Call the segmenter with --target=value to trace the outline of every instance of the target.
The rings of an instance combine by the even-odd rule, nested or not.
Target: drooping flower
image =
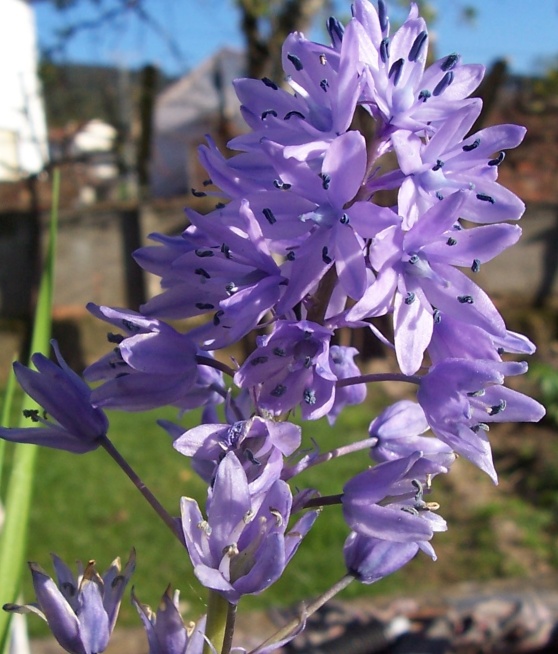
[[[204,634],[205,628],[205,616],[196,623],[186,627],[180,614],[178,605],[179,597],[179,591],[172,592],[170,585],[163,595],[157,611],[153,612],[149,606],[140,604],[132,588],[132,601],[143,623],[147,635],[149,647],[149,654],[201,654],[205,644]]]
[[[91,389],[76,373],[71,370],[62,357],[56,343],[51,342],[58,361],[58,365],[41,354],[33,354],[32,361],[36,370],[24,366],[18,362],[13,364],[16,377],[23,390],[41,406],[45,412],[42,416],[38,410],[31,410],[26,414],[37,427],[13,428],[0,427],[0,438],[14,442],[35,444],[76,453],[84,453],[95,449],[100,446],[107,433],[109,421],[103,411],[95,406],[91,396]]]
[[[234,452],[229,452],[219,465],[208,505],[207,521],[203,517],[194,499],[184,497],[181,502],[183,530],[187,548],[197,577],[204,586],[218,592],[230,602],[236,604],[244,594],[258,594],[278,579],[316,518],[316,512],[308,512],[287,532],[292,499],[288,485],[282,481],[276,481],[268,491],[255,497],[251,496],[246,474]]]
[[[56,583],[37,563],[29,563],[38,604],[20,605],[9,604],[2,607],[7,611],[21,613],[35,613],[47,622],[51,631],[61,647],[71,654],[99,654],[105,650],[115,625],[123,593],[135,567],[135,554],[133,550],[122,572],[120,559],[116,558],[102,577],[96,571],[94,561],[90,561],[84,570],[80,563],[77,578],[59,558],[53,555],[53,560],[57,579]]]
[[[487,434],[490,422],[535,422],[541,419],[545,412],[544,407],[535,400],[503,385],[506,376],[520,375],[526,372],[527,364],[523,362],[499,362],[492,360],[446,359],[431,367],[428,373],[421,380],[417,398],[435,435],[459,454],[469,459],[496,482],[497,478]]]

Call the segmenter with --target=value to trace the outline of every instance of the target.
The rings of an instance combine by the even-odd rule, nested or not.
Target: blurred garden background
[[[5,384],[13,355],[26,356],[51,202],[51,172],[61,170],[60,216],[54,304],[54,333],[67,360],[77,372],[109,349],[103,328],[84,310],[87,302],[137,308],[157,291],[157,280],[137,269],[130,256],[154,231],[175,234],[185,228],[184,206],[206,210],[212,202],[199,194],[206,176],[196,159],[196,148],[210,132],[221,148],[244,128],[231,81],[245,75],[280,79],[280,44],[288,32],[299,29],[315,38],[327,38],[322,26],[328,14],[349,15],[349,2],[318,0],[207,0],[3,0],[0,6],[0,280],[0,386]],[[350,588],[348,593],[383,594],[446,586],[464,580],[558,574],[558,140],[558,2],[525,3],[518,0],[437,1],[418,3],[433,19],[432,59],[459,51],[467,63],[484,63],[488,71],[478,93],[485,107],[473,131],[498,123],[516,123],[528,127],[525,143],[509,154],[500,169],[500,181],[527,202],[521,243],[481,269],[476,280],[495,300],[511,329],[527,334],[539,346],[528,376],[517,383],[548,406],[548,416],[541,425],[493,427],[492,432],[500,486],[496,488],[472,466],[459,460],[454,473],[435,487],[449,531],[435,538],[438,563],[419,556],[411,565],[376,586]],[[50,551],[69,562],[95,558],[103,570],[116,555],[125,558],[132,546],[137,550],[136,592],[142,601],[155,605],[168,582],[180,588],[194,618],[203,604],[185,555],[103,451],[80,456],[42,449],[39,454],[27,557],[48,568]],[[112,438],[170,511],[178,514],[179,496],[199,497],[204,489],[155,419],[176,419],[175,411],[165,410],[144,415],[114,414]],[[338,508],[326,511],[283,580],[251,605],[289,604],[318,593],[343,574],[342,547],[347,531]],[[370,421],[384,404],[405,397],[403,387],[390,383],[380,391],[370,387],[368,403],[343,413],[332,433],[322,421],[304,426],[305,443],[318,439],[324,451],[343,434],[347,442],[364,438]],[[349,467],[362,470],[364,452],[333,463],[323,492],[339,493]],[[358,345],[370,371],[389,368],[390,356],[363,334]],[[138,624],[127,601],[122,609],[124,624]],[[393,0],[393,23],[404,16],[400,3]],[[327,548],[333,553],[326,567],[317,552]],[[199,414],[185,416],[184,426],[194,426]],[[32,594],[26,578],[24,595]]]

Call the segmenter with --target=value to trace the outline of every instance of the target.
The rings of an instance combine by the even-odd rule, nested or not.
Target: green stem
[[[305,620],[318,610],[328,601],[334,597],[338,593],[349,585],[355,578],[352,574],[348,574],[343,577],[324,593],[303,609],[301,616],[293,619],[256,648],[258,650],[263,647],[283,640],[291,635],[300,625],[303,620]],[[254,650],[248,654],[253,654]]]
[[[209,592],[207,618],[205,635],[207,639],[203,650],[203,654],[213,654],[211,647],[212,646],[218,654],[228,654],[232,643],[232,637],[234,629],[234,622],[236,614],[236,606],[231,604],[218,592],[211,590]]]

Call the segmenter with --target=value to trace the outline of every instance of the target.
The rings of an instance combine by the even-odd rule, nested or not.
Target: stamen
[[[413,62],[417,61],[426,42],[428,35],[427,31],[421,31],[417,36],[414,41],[409,53],[408,58],[409,61]]]
[[[270,507],[270,513],[275,517],[276,525],[277,527],[281,527],[283,524],[283,517],[278,509],[273,509],[275,508]]]
[[[392,64],[389,71],[388,78],[391,78],[393,75],[393,85],[396,86],[400,80],[404,63],[404,59],[400,58]]]
[[[387,62],[389,58],[389,50],[390,40],[387,36],[386,38],[382,39],[379,50],[381,59],[383,63],[387,63]]]
[[[291,110],[284,116],[284,120],[289,120],[291,117],[296,116],[304,120],[305,116],[300,112],[295,110]]]
[[[269,360],[267,356],[258,356],[251,360],[250,364],[253,366],[265,363]]]
[[[219,202],[215,205],[215,209],[221,209],[225,208],[226,205],[224,203],[220,202]]]
[[[344,225],[350,224],[349,223],[349,218],[348,214],[344,213],[341,217],[340,219],[340,223]]]
[[[472,264],[471,267],[472,272],[475,273],[479,272],[481,264],[481,263],[479,259],[474,259]]]
[[[488,408],[487,409],[488,414],[491,416],[497,415],[506,409],[507,404],[506,400],[502,399],[501,399],[497,405],[492,406]]]
[[[473,304],[474,300],[472,296],[468,295],[461,295],[463,296],[458,296],[457,299],[461,304]]]
[[[261,463],[254,455],[250,449],[246,448],[244,451],[246,457],[252,464],[257,466],[261,465]]]
[[[127,319],[123,319],[122,321],[122,325],[129,331],[135,333],[139,332],[141,328],[140,326]]]
[[[238,555],[239,553],[238,547],[236,543],[232,543],[232,544],[225,546],[222,551],[223,556],[227,556],[228,558],[232,558]]]
[[[273,89],[274,90],[278,90],[278,88],[277,84],[267,77],[263,77],[261,81],[268,87]]]
[[[269,115],[271,115],[275,117],[278,115],[276,111],[272,109],[269,109],[262,112],[261,116],[261,120],[264,120]]]
[[[286,350],[280,347],[275,347],[273,350],[273,354],[280,357],[285,357],[286,355]]]
[[[327,80],[328,79],[322,79],[320,82],[320,86],[324,92],[328,92],[327,91],[329,87],[329,84]]]
[[[325,264],[331,264],[333,260],[332,259],[329,255],[328,252],[328,248],[329,247],[325,246],[322,249],[322,259]]]
[[[328,190],[330,185],[331,179],[331,178],[328,174],[324,173],[320,173],[319,175],[322,180],[322,186],[324,190]]]
[[[263,208],[262,212],[268,223],[272,225],[276,222],[277,222],[275,217],[271,209],[267,208]]]
[[[443,194],[439,191],[437,191],[435,195],[438,200],[443,200],[444,198]]]
[[[389,26],[389,20],[387,12],[387,8],[384,0],[378,0],[378,15],[381,29],[384,34]]]
[[[287,391],[286,386],[282,385],[283,384],[279,384],[271,391],[271,395],[275,397],[281,397]]]
[[[124,336],[120,334],[116,334],[112,333],[108,332],[110,333],[107,333],[107,342],[115,344],[119,344],[124,340]]]
[[[419,258],[417,254],[412,254],[408,262],[413,265],[414,265],[419,262]]]
[[[453,81],[454,75],[452,71],[447,71],[440,81],[433,90],[432,94],[435,96],[439,96],[450,86]]]
[[[503,161],[505,157],[505,152],[501,150],[497,157],[488,161],[488,165],[491,166],[499,166]]]
[[[226,292],[228,296],[231,296],[238,291],[238,288],[234,282],[230,282],[226,284],[225,289]]]
[[[198,302],[196,303],[195,304],[196,308],[200,309],[201,310],[210,310],[215,308],[213,304],[207,303]]]
[[[435,165],[432,169],[432,171],[437,171],[441,169],[444,165],[444,162],[439,159],[438,158]]]
[[[402,509],[401,510],[411,514],[418,517],[419,515],[419,513],[416,508],[409,506],[404,506],[400,508]]]
[[[446,72],[452,70],[455,66],[459,60],[459,54],[453,53],[446,58],[440,65],[442,71]]]
[[[197,525],[198,529],[199,529],[204,532],[204,534],[208,537],[211,535],[212,529],[208,522],[204,520],[201,520]]]
[[[471,392],[467,392],[467,395],[470,397],[480,397],[485,395],[485,389],[479,389],[479,390]]]
[[[317,400],[315,390],[311,389],[305,389],[303,395],[304,402],[309,405],[315,405]]]
[[[467,152],[472,151],[479,147],[480,143],[480,138],[477,138],[473,143],[466,145],[462,146],[463,151]]]
[[[209,279],[211,278],[210,274],[204,269],[202,268],[198,268],[193,272],[198,275],[205,278],[205,279]]]
[[[221,322],[220,319],[224,313],[224,310],[219,310],[214,314],[213,319],[213,325],[215,326],[219,326]]]
[[[38,409],[24,409],[22,412],[23,417],[31,419],[31,421],[36,423],[40,421]]]
[[[415,301],[416,297],[416,296],[414,292],[408,292],[406,296],[404,301],[406,305],[410,305]]]
[[[433,313],[433,317],[434,323],[438,324],[441,322],[442,318],[441,312],[437,309],[435,309]]]
[[[322,53],[319,56],[319,60],[321,65],[326,65],[327,61],[326,55]]]
[[[205,249],[199,248],[195,250],[196,257],[197,256],[201,258],[205,258],[214,256],[214,252],[209,249]]]
[[[471,430],[475,433],[479,433],[477,432],[483,430],[481,431],[489,432],[490,430],[490,426],[485,423],[479,422],[479,423],[471,427]]]
[[[495,201],[493,197],[489,195],[480,193],[476,194],[476,198],[482,201],[488,202],[491,204],[495,204]]]
[[[457,240],[454,238],[453,237],[449,237],[446,242],[447,245],[449,246],[453,246],[457,244]]]
[[[291,62],[297,71],[299,71],[303,70],[303,66],[302,62],[299,57],[291,53],[287,53],[287,59]]]
[[[194,188],[191,188],[191,191],[194,196],[199,198],[204,197],[208,196],[207,195],[206,193],[202,191],[198,191]]]
[[[204,187],[212,185],[213,183],[212,179],[205,179],[207,180],[203,180],[202,184]]]
[[[286,259],[290,261],[294,261],[295,259],[295,252],[291,250],[291,251],[288,252],[286,256]]]
[[[231,258],[231,254],[230,247],[227,245],[223,243],[220,248],[222,253],[224,254],[227,259],[230,259]]]
[[[424,89],[425,90],[421,90],[419,94],[418,99],[420,101],[426,102],[427,99],[431,97],[432,93],[428,90]]]
[[[333,44],[337,42],[341,43],[343,38],[344,32],[344,26],[334,17],[330,17],[327,21],[327,29]],[[326,61],[322,61],[321,57],[323,56],[325,60],[325,55],[320,55],[320,60],[323,65]]]

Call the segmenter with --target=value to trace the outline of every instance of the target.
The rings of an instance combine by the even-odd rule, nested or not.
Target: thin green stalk
[[[203,654],[213,654],[212,646],[218,654],[226,654],[230,650],[230,646],[232,642],[232,632],[234,629],[234,620],[236,611],[236,607],[230,604],[220,593],[210,590],[209,592],[207,618],[205,635],[207,639],[203,650]],[[225,652],[225,643],[229,649]]]
[[[0,425],[9,425],[15,391],[15,375],[12,367],[8,376],[6,388],[4,394],[4,401],[0,418]],[[3,468],[5,452],[7,443],[4,440],[0,440],[0,485],[2,478]]]
[[[37,447],[32,445],[19,445],[14,446],[14,456],[7,488],[5,507],[5,518],[0,541],[0,585],[3,603],[13,603],[17,601],[23,564],[25,556]],[[31,351],[48,355],[51,332],[57,226],[58,222],[59,176],[58,170],[53,172],[53,204],[51,214],[48,249],[39,288],[31,345]],[[0,652],[5,652],[9,641],[10,614],[0,610]],[[31,398],[25,396],[22,403],[22,410],[30,410],[40,408]],[[20,421],[20,426],[24,426],[23,417]]]

